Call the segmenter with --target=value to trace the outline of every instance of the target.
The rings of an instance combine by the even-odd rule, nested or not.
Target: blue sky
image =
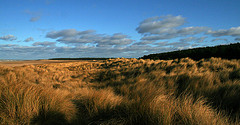
[[[62,57],[129,57],[140,57],[144,55],[184,49],[225,44],[240,42],[240,14],[240,0],[145,0],[0,0],[0,59],[42,59]]]

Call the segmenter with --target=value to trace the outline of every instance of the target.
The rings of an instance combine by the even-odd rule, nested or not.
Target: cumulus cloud
[[[39,46],[48,47],[55,46],[57,44],[54,42],[50,42],[47,41],[43,42],[36,42],[31,45],[35,46]]]
[[[33,37],[30,37],[26,39],[23,41],[26,42],[34,41]]]
[[[138,33],[145,35],[140,39],[142,40],[159,40],[168,39],[185,36],[189,35],[193,35],[205,32],[211,29],[207,27],[189,27],[181,28],[179,29],[178,27],[183,25],[186,21],[184,20],[186,19],[181,16],[175,16],[170,15],[166,16],[149,18],[141,22],[139,26],[135,29],[139,32]]]
[[[77,35],[69,37],[64,37],[64,36],[56,40],[59,42],[67,44],[81,44],[92,43],[97,40],[102,38],[98,35],[96,34],[85,34],[83,35]]]
[[[180,36],[184,35],[182,36],[187,35],[193,35],[198,34],[204,32],[205,32],[211,28],[205,27],[185,27],[187,28],[183,28],[179,30],[177,30],[177,34],[180,34]]]
[[[153,34],[147,35],[141,38],[141,40],[161,40],[174,38],[179,37],[183,37],[189,35],[193,35],[201,33],[206,31],[210,28],[204,27],[185,27],[187,28],[177,29],[166,29],[159,34]]]
[[[117,45],[127,45],[132,43],[134,41],[128,37],[130,36],[125,35],[121,33],[116,33],[112,35],[96,34],[97,33],[93,30],[78,31],[75,29],[63,29],[65,30],[55,31],[54,31],[47,33],[46,37],[48,38],[57,39],[57,41],[62,43],[75,45],[84,44],[88,43],[95,44],[98,46],[105,46],[110,45],[108,46]]]
[[[0,37],[1,40],[10,41],[16,40],[18,38],[13,35],[7,35],[5,36]]]
[[[63,30],[57,31],[52,31],[48,33],[47,33],[46,37],[54,39],[61,37],[65,38],[68,37],[74,37],[80,35],[88,34],[93,33],[96,31],[94,30],[88,30],[82,31],[78,31],[75,29],[67,29]]]
[[[235,37],[240,36],[240,26],[238,27],[233,27],[229,29],[224,29],[213,31],[214,30],[210,30],[205,34],[209,34],[215,37],[226,36],[231,36]]]
[[[149,18],[142,21],[136,29],[137,32],[143,35],[141,39],[142,42],[135,43],[135,45],[139,45],[150,44],[162,40],[166,40],[176,38],[182,38],[178,41],[181,43],[182,42],[193,42],[192,44],[196,43],[200,43],[206,40],[209,36],[210,35],[213,37],[218,37],[227,36],[238,37],[234,39],[236,40],[234,41],[239,41],[240,31],[240,26],[238,27],[233,27],[229,29],[212,30],[211,28],[202,26],[193,26],[183,27],[183,26],[186,22],[185,18],[181,16],[176,16],[169,15],[165,16],[158,16]],[[227,39],[217,38],[216,38],[211,41],[213,42],[218,41],[222,41],[229,42]],[[194,37],[197,35],[206,35],[202,37]],[[189,45],[187,44],[182,44],[185,45]]]
[[[169,29],[183,25],[186,21],[184,20],[186,19],[181,16],[177,16],[167,15],[169,16],[165,16],[157,17],[159,16],[153,17],[146,19],[140,23],[140,25],[135,29],[139,32],[138,33],[144,34],[145,33],[158,34],[162,32],[164,31],[162,30],[169,30]]]
[[[96,43],[99,45],[127,45],[132,43],[133,41],[133,40],[128,38],[128,36],[120,33],[116,33],[116,34],[111,35],[113,36],[101,36],[99,40],[98,38],[95,42]]]
[[[132,44],[134,45],[139,47],[139,48],[148,46],[148,47],[147,51],[150,52],[156,53],[156,51],[159,52],[164,52],[160,50],[158,50],[156,49],[171,50],[177,50],[186,49],[195,45],[198,45],[193,42],[194,43],[190,43],[193,39],[194,41],[199,40],[196,42],[198,42],[203,39],[205,38],[203,37],[198,38],[193,37],[189,37],[189,38],[180,39],[180,40],[175,42],[165,41],[143,41],[138,43]],[[155,51],[153,51],[149,49],[153,49]],[[166,49],[163,49],[164,48]]]

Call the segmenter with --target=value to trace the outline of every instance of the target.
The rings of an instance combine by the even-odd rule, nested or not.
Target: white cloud
[[[26,42],[34,41],[33,37],[30,37],[26,39],[23,41]]]
[[[204,27],[185,27],[187,28],[177,29],[165,29],[160,31],[160,30],[158,31],[162,32],[158,34],[150,34],[145,36],[140,39],[142,40],[159,40],[170,39],[174,38],[187,36],[190,35],[194,35],[204,32],[205,32],[210,28]]]
[[[134,43],[134,45],[141,45],[152,44],[157,41],[153,40],[142,40],[142,41]]]
[[[210,30],[205,34],[209,34],[215,37],[226,36],[231,36],[235,37],[240,36],[240,26],[238,27],[233,27],[229,29],[224,29],[213,31],[214,30]]]
[[[70,46],[66,47],[51,46],[51,44],[55,45],[54,44],[53,42],[48,44],[48,42],[34,42],[35,46],[26,46],[4,45],[0,46],[0,55],[5,55],[1,57],[0,58],[6,58],[13,57],[16,59],[35,59],[48,58],[65,57],[69,58],[70,57],[74,58],[79,57],[129,57],[127,58],[139,57],[153,53],[158,53],[176,50],[180,47],[184,48],[185,47],[183,44],[179,43],[162,43],[163,46],[157,45],[153,46],[147,45],[140,45],[120,46],[116,46],[112,47],[106,46],[99,47],[82,45],[81,46],[71,47]],[[166,45],[164,44],[169,44],[168,48]]]
[[[100,39],[95,40],[95,44],[96,43],[99,45],[127,45],[132,43],[133,41],[133,40],[128,38],[128,36],[120,33],[116,33],[116,34],[111,35],[113,36],[101,36]]]
[[[141,22],[137,28],[136,27],[137,32],[143,35],[140,41],[136,41],[132,39],[127,35],[122,33],[108,34],[99,34],[94,30],[89,30],[79,31],[75,29],[66,29],[55,31],[48,32],[45,37],[52,39],[56,42],[51,42],[47,41],[43,42],[36,42],[31,45],[33,46],[26,46],[10,44],[0,45],[0,55],[5,55],[0,58],[7,58],[12,57],[22,59],[28,59],[32,58],[36,59],[43,58],[70,57],[139,57],[150,54],[154,53],[158,53],[177,50],[182,49],[186,49],[202,45],[205,40],[212,38],[212,42],[218,41],[222,42],[228,40],[221,38],[215,38],[222,36],[231,36],[236,37],[234,41],[240,41],[239,34],[239,27],[235,27],[228,29],[222,30],[218,30],[214,31],[207,27],[195,26],[182,27],[186,22],[184,17],[180,16],[173,16],[169,15],[167,16],[155,17],[149,18]],[[1,40],[12,41],[18,39],[12,35],[7,35],[0,37]],[[24,40],[26,42],[33,41],[35,40],[31,37]],[[57,43],[64,43],[62,44],[55,44]],[[31,17],[34,17],[33,13]]]
[[[0,58],[3,59],[38,59],[45,58],[45,59],[52,56],[53,55],[55,55],[55,50],[53,48],[47,47],[41,47],[25,46],[15,46],[13,47],[0,47],[0,55],[3,55]]]
[[[209,36],[210,35],[213,37],[229,36],[236,37],[240,36],[240,26],[238,27],[233,27],[229,29],[212,30],[211,28],[202,26],[193,26],[183,27],[183,26],[186,22],[185,18],[181,16],[175,16],[169,15],[167,16],[163,16],[159,17],[159,16],[149,18],[142,21],[136,29],[138,33],[142,34],[144,36],[140,39],[146,42],[139,42],[134,44],[139,45],[149,44],[153,43],[154,44],[158,42],[156,41],[163,40],[167,40],[175,38],[181,38],[178,43],[184,42],[193,42],[192,44],[200,43],[206,40]],[[229,39],[215,38],[211,41],[213,42],[218,41],[222,41],[229,42]],[[206,35],[201,37],[196,37],[196,35]],[[235,41],[239,41],[239,39],[235,37]],[[187,43],[182,44],[188,46],[188,43]],[[177,45],[177,42],[173,44]],[[185,37],[187,38],[182,38]],[[153,41],[155,42],[150,42]]]
[[[62,43],[69,44],[79,44],[92,43],[99,38],[99,37],[95,35],[89,35],[91,34],[87,35],[81,36],[68,37],[64,37],[57,39],[57,41]]]
[[[74,37],[79,35],[90,34],[95,32],[95,30],[88,30],[82,31],[78,31],[75,29],[66,29],[64,30],[56,31],[52,31],[48,33],[47,33],[46,37],[54,39],[61,37],[65,38],[68,37]]]
[[[18,38],[13,35],[7,35],[5,36],[0,37],[1,40],[10,41],[16,40]]]
[[[140,39],[143,40],[156,40],[154,41],[159,40],[170,39],[176,37],[175,35],[171,34],[164,34],[160,35],[157,35],[145,36]]]
[[[184,20],[186,19],[181,16],[173,16],[170,15],[166,16],[149,18],[141,22],[139,26],[138,26],[136,30],[140,33],[144,35],[145,36],[140,39],[143,40],[158,40],[169,39],[173,38],[186,36],[189,35],[193,35],[206,32],[211,28],[205,27],[192,27],[178,28],[178,27],[183,25],[186,21]]]
[[[14,44],[2,44],[1,43],[0,48],[7,48],[14,47],[18,47],[20,45]]]
[[[176,34],[179,34],[180,36],[189,35],[193,35],[208,31],[210,28],[206,27],[185,27],[187,28],[183,28],[179,30],[178,29]]]
[[[57,44],[54,42],[50,42],[47,41],[43,42],[36,42],[31,45],[35,46],[39,46],[48,47],[55,46]]]
[[[68,57],[138,57],[155,52],[161,52],[169,50],[171,50],[171,48],[163,47],[158,47],[160,46],[155,47],[144,45],[138,46],[140,45],[125,46],[119,47],[121,46],[111,47],[105,47],[107,46],[102,47],[86,46],[70,47],[66,47],[48,46],[47,42],[36,42],[35,45],[37,46],[26,46],[4,45],[0,46],[0,55],[5,55],[1,57],[0,58],[6,58],[13,57],[16,59],[36,59],[45,58]]]
[[[112,35],[96,34],[94,30],[78,31],[74,29],[64,29],[66,30],[54,31],[47,33],[46,37],[48,38],[57,39],[57,41],[62,43],[69,44],[73,45],[78,46],[82,44],[86,44],[88,43],[93,44],[97,44],[97,46],[105,46],[110,45],[108,46],[119,45],[127,45],[132,43],[134,41],[128,37],[130,36],[125,35],[121,33],[116,33]]]
[[[141,22],[139,26],[135,29],[139,32],[138,33],[144,34],[145,33],[155,34],[159,34],[164,30],[166,30],[183,25],[186,21],[184,20],[186,19],[181,16],[177,16],[167,15],[168,16],[155,17],[149,18]]]

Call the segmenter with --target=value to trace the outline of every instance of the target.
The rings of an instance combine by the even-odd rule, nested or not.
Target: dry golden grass
[[[226,60],[218,58],[213,58],[206,60],[194,61],[188,58],[184,58],[179,60],[148,60],[126,59],[122,58],[120,59],[112,59],[104,61],[57,63],[30,65],[10,67],[8,66],[0,66],[0,124],[97,124],[110,125],[117,124],[128,125],[151,124],[163,124],[167,125],[172,124],[200,124],[204,125],[209,124],[214,125],[225,124],[239,124],[240,112],[240,60]]]

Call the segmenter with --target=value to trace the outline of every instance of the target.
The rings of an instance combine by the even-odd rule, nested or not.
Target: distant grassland
[[[162,124],[167,125],[171,124],[175,125],[184,124],[219,125],[240,124],[240,60],[227,60],[219,58],[212,58],[205,60],[194,61],[188,58],[183,58],[174,60],[164,60],[122,59],[111,59],[86,63],[76,62],[52,64],[30,65],[18,67],[7,67],[0,66],[0,124],[71,124],[96,125],[100,124],[105,125],[138,125],[143,124],[160,125]]]
[[[48,60],[103,60],[114,59],[116,58],[52,58],[50,59]]]

